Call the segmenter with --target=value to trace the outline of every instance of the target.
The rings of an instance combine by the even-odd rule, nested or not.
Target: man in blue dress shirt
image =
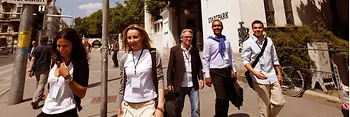
[[[203,56],[202,60],[203,66],[203,71],[205,75],[205,82],[210,88],[213,83],[216,94],[215,113],[215,117],[227,117],[229,104],[229,100],[233,101],[231,100],[234,98],[230,98],[234,95],[234,84],[236,80],[236,72],[235,61],[233,57],[232,48],[229,41],[226,36],[222,35],[223,25],[220,20],[214,20],[212,23],[212,29],[214,33],[214,36],[209,36],[205,41],[203,49]]]

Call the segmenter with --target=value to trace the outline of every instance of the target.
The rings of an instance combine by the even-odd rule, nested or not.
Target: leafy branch
[[[160,15],[160,14],[168,5],[169,4],[165,1],[149,0],[144,0],[144,1],[146,5],[146,9],[147,13],[151,14],[152,18],[152,21],[155,21],[162,18]]]

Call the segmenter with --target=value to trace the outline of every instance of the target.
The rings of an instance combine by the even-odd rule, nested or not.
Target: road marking
[[[13,63],[3,66],[1,66],[0,69],[7,68],[5,67],[13,66],[15,64]]]
[[[10,90],[10,87],[9,87],[5,89],[0,92],[0,97],[6,93]]]
[[[2,75],[9,72],[13,71],[13,68],[9,68],[11,69],[8,69],[0,71],[0,75]]]

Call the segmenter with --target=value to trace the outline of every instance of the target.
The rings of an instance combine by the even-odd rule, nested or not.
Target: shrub
[[[337,37],[331,32],[325,29],[320,26],[315,29],[313,29],[307,26],[301,26],[299,27],[294,27],[274,28],[270,28],[266,29],[266,32],[269,37],[271,37],[274,43],[281,65],[290,65],[296,67],[306,68],[315,67],[314,61],[310,60],[307,49],[307,43],[320,42],[324,42],[328,43],[328,47],[330,55],[341,51],[335,51],[337,50],[346,51],[347,61],[349,56],[348,52],[349,48],[349,42],[345,40],[341,39]]]

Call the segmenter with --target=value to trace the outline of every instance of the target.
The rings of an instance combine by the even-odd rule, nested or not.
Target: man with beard
[[[223,23],[219,20],[214,20],[212,23],[212,29],[214,33],[214,36],[209,36],[207,40],[205,41],[203,49],[203,56],[202,60],[203,66],[203,71],[205,74],[205,81],[207,86],[211,87],[212,82],[216,93],[215,113],[215,117],[227,117],[228,115],[229,100],[232,101],[235,93],[234,84],[236,80],[236,72],[235,61],[232,54],[232,49],[229,41],[225,36],[221,34],[223,29]]]

